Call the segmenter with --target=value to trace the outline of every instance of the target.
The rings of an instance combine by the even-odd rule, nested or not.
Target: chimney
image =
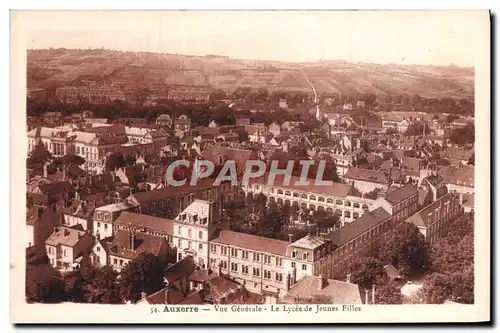
[[[324,279],[322,275],[319,275],[318,278],[318,291],[320,291],[324,289],[326,284],[326,282],[325,277]]]
[[[351,283],[351,273],[348,273],[346,278],[346,282],[349,283]]]
[[[291,278],[290,273],[288,273],[285,278],[285,290],[288,291],[289,291],[291,283]]]
[[[369,298],[369,290],[367,289],[365,289],[365,302],[366,306],[367,304],[371,304],[369,302],[370,299]]]
[[[135,250],[135,233],[134,231],[130,231],[130,248],[131,250]]]
[[[288,236],[289,238],[289,243],[292,243],[293,235],[291,232]]]
[[[372,297],[371,304],[375,304],[375,284],[372,284]]]
[[[43,177],[46,178],[48,177],[48,165],[45,163],[43,167]]]

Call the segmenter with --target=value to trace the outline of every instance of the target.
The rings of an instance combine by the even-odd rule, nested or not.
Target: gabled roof
[[[231,160],[235,161],[238,170],[244,171],[246,166],[247,161],[252,160],[257,160],[257,156],[256,153],[250,150],[244,149],[225,147],[210,144],[202,151],[202,157],[205,159],[217,164],[217,160],[218,156],[224,156],[226,160]]]
[[[289,243],[285,241],[242,233],[232,231],[228,230],[222,230],[217,238],[211,241],[213,243],[223,244],[251,250],[259,252],[264,252],[276,254],[282,256],[286,256],[286,251]]]
[[[405,184],[405,185],[386,194],[385,199],[390,203],[394,205],[395,205],[405,200],[414,195],[418,195],[418,191],[416,187],[414,185],[410,184]]]
[[[405,221],[411,223],[412,223],[418,227],[429,227],[429,214],[434,215],[436,209],[444,209],[445,202],[449,202],[450,208],[451,210],[451,204],[452,200],[457,199],[451,194],[450,193],[438,198],[438,199],[422,209],[411,216]]]
[[[315,276],[303,276],[288,292],[284,298],[287,303],[293,303],[300,302],[300,300],[310,299],[317,295],[329,297],[330,301],[329,304],[363,304],[360,287],[356,284],[346,282],[337,280],[333,280]],[[324,284],[322,289],[319,289],[319,279],[323,279]]]
[[[126,230],[118,230],[115,235],[112,243],[110,247],[110,255],[112,255],[129,259],[134,259],[141,253],[150,253],[158,257],[163,244],[167,243],[165,237],[156,236],[138,232],[134,232],[134,248],[131,247],[131,233]]]
[[[386,185],[388,184],[388,179],[382,171],[376,170],[357,168],[353,167],[348,169],[347,173],[342,178],[349,179],[363,181],[381,184]]]
[[[47,239],[45,243],[49,245],[55,246],[62,245],[70,247],[74,247],[83,237],[93,237],[84,231],[83,231],[68,227],[58,227],[54,233]]]
[[[180,279],[189,277],[195,270],[196,266],[193,256],[186,256],[176,263],[165,270],[165,276],[169,283],[171,284],[176,281]]]
[[[155,217],[154,216],[132,213],[134,212],[123,211],[120,215],[115,221],[114,224],[118,225],[131,226],[156,232],[160,232],[165,233],[172,235],[173,233],[173,220]]]
[[[330,239],[333,245],[339,247],[347,243],[355,238],[371,229],[376,227],[385,221],[391,218],[391,215],[385,210],[381,206],[373,211],[365,213],[359,218],[341,228],[334,231],[327,235],[326,237]]]

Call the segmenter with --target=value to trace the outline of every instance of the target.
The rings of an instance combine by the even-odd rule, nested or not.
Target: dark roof
[[[460,148],[452,147],[448,147],[446,150],[441,152],[441,157],[449,159],[467,160],[473,156],[474,150],[465,150]]]
[[[196,265],[192,256],[186,256],[184,258],[165,270],[165,276],[169,283],[172,283],[182,278],[188,277],[192,274],[196,267]]]
[[[359,180],[364,181],[381,184],[388,185],[388,179],[382,171],[376,170],[357,168],[349,168],[347,172],[343,177],[347,179]]]
[[[385,197],[385,198],[388,202],[394,205],[395,205],[405,200],[414,195],[418,195],[418,191],[416,187],[411,184],[407,184],[403,186],[390,192],[389,191]]]
[[[283,256],[286,256],[286,251],[289,244],[288,242],[280,240],[241,233],[228,230],[221,230],[219,236],[219,237],[211,241],[213,243],[217,243],[222,244],[229,245],[241,248],[249,249],[254,251],[271,253]]]
[[[211,296],[214,303],[229,304],[235,301],[239,298],[245,298],[246,291],[243,285],[239,283],[224,276],[216,276],[207,282],[211,292]]]
[[[45,209],[37,207],[33,207],[27,210],[26,217],[26,225],[36,225],[37,221],[41,221],[45,222],[46,220],[50,220],[50,224],[55,227],[61,225],[62,219],[61,215],[49,209]]]
[[[146,297],[147,303],[152,304],[179,304],[184,298],[183,293],[178,290],[175,286],[170,286],[162,289]],[[166,300],[168,296],[168,301]]]
[[[129,259],[134,259],[141,253],[150,253],[156,256],[160,254],[161,247],[166,241],[165,237],[156,236],[138,232],[134,233],[135,240],[133,250],[131,247],[131,233],[126,230],[118,230],[115,235],[112,243],[110,247],[110,254]]]
[[[331,241],[333,245],[339,247],[347,243],[362,234],[377,226],[385,221],[391,217],[391,215],[381,207],[380,207],[370,212],[366,213],[359,218],[341,228],[334,231],[327,235],[327,236]]]
[[[204,159],[211,161],[216,165],[218,156],[223,156],[226,160],[230,160],[235,161],[238,171],[244,171],[246,166],[247,161],[257,159],[256,153],[250,150],[218,146],[210,144],[203,150],[202,155]]]
[[[214,180],[208,178],[199,180],[195,186],[191,186],[188,180],[184,186],[170,186],[165,188],[154,190],[134,193],[132,196],[140,203],[147,203],[155,200],[159,200],[174,197],[181,196],[186,194],[200,191],[217,187],[214,184]]]
[[[67,193],[73,191],[74,189],[72,185],[68,182],[65,181],[61,182],[54,183],[39,185],[38,187],[42,195],[54,195],[58,194]]]
[[[458,168],[447,180],[450,184],[454,184],[463,186],[474,187],[474,166],[463,166],[465,167]]]
[[[93,203],[80,200],[73,200],[70,206],[66,207],[67,208],[62,209],[62,213],[73,216],[75,216],[86,219],[90,217],[92,217],[94,210],[97,206]]]
[[[114,224],[119,225],[131,226],[156,232],[161,232],[173,235],[173,220],[167,219],[146,215],[133,213],[134,212],[123,211],[120,215],[115,221]]]
[[[295,184],[301,180],[300,177],[291,176],[290,180],[289,185],[284,185],[285,175],[275,175],[274,181],[271,186],[273,186],[293,190],[312,193],[319,195],[338,197],[342,198],[347,196],[353,193],[353,188],[350,184],[334,183],[331,185],[316,185],[314,179],[308,179],[309,185],[306,186]],[[258,178],[251,178],[250,181],[252,183],[267,185],[268,181],[269,173],[266,174]]]

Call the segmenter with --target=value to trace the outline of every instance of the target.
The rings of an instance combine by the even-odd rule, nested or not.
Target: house
[[[191,122],[190,118],[185,115],[182,115],[176,119],[175,122],[174,127],[174,131],[182,131],[185,135],[189,135],[189,134],[191,130]]]
[[[158,116],[155,123],[157,126],[171,128],[172,126],[172,119],[170,115],[168,114],[162,114]]]
[[[342,178],[347,182],[356,188],[362,193],[367,193],[377,189],[387,190],[389,186],[389,181],[386,176],[382,171],[377,170],[365,169],[353,167],[348,169],[348,171],[344,174]]]
[[[460,148],[454,147],[449,147],[442,151],[441,153],[441,157],[445,159],[449,160],[450,164],[455,167],[463,166],[468,164],[469,159],[471,159],[474,153],[474,149],[468,150]]]
[[[78,268],[84,256],[90,253],[94,243],[94,237],[85,231],[74,228],[60,226],[62,227],[57,227],[45,242],[45,248],[51,265],[61,271],[72,271]]]
[[[113,240],[109,248],[109,263],[116,271],[120,272],[128,263],[136,258],[140,253],[151,253],[161,261],[166,263],[168,256],[168,248],[167,240],[163,237],[151,235],[139,232],[124,230],[118,230],[114,236]]]
[[[33,204],[37,206],[50,207],[55,210],[57,206],[65,206],[69,202],[70,198],[74,196],[74,187],[67,181],[60,182],[41,184],[33,189],[32,193],[28,193],[28,197],[32,200]]]
[[[237,172],[241,173],[245,171],[247,162],[250,160],[257,160],[257,153],[251,150],[247,149],[235,148],[218,146],[214,144],[210,144],[203,150],[202,155],[203,159],[210,161],[216,166],[216,170],[217,172],[217,167],[221,167],[227,161],[234,161],[236,165]]]
[[[299,127],[305,123],[301,121],[286,121],[281,125],[281,129],[284,131],[291,131],[296,128],[301,128]]]
[[[176,257],[178,261],[187,256],[191,256],[200,267],[204,268],[208,267],[209,255],[209,240],[213,238],[218,227],[220,227],[221,206],[215,203],[204,200],[195,200],[174,219],[173,224],[174,231],[172,235],[172,240],[177,250]]]
[[[211,120],[209,124],[208,125],[209,128],[216,128],[220,126],[214,121],[216,120]]]
[[[62,112],[47,112],[43,115],[43,119],[44,123],[55,124],[60,123],[62,119]]]
[[[109,237],[102,239],[96,237],[95,242],[90,255],[90,259],[92,264],[96,267],[101,267],[105,266],[110,265],[109,256],[109,249],[113,241],[113,237]]]
[[[64,225],[68,226],[73,227],[77,225],[82,225],[83,230],[87,230],[92,233],[93,229],[93,222],[92,220],[95,207],[96,209],[96,204],[92,202],[88,202],[84,200],[76,200],[75,198],[69,206],[65,208],[61,211],[64,217]]]
[[[356,284],[343,281],[328,279],[321,276],[304,276],[288,291],[282,300],[282,303],[287,304],[315,303],[328,304],[364,304],[360,287]]]
[[[449,176],[444,179],[449,192],[451,193],[466,194],[475,194],[474,166],[469,165],[462,167],[453,169]]]
[[[357,101],[357,102],[356,104],[358,108],[364,108],[365,106],[365,101]]]
[[[61,225],[61,216],[50,209],[45,209],[41,207],[32,207],[26,211],[26,232],[27,238],[26,243],[26,247],[29,248],[33,247],[37,250],[43,250],[45,247],[45,243],[49,236],[53,233],[54,229]]]
[[[425,238],[427,242],[432,245],[440,239],[440,238],[445,237],[449,229],[452,225],[457,216],[461,213],[460,205],[458,196],[448,193],[430,204],[408,218],[405,222],[414,224],[419,230]]]
[[[266,143],[267,141],[268,134],[267,133],[267,128],[263,125],[248,125],[244,127],[246,128],[245,129],[248,134],[249,140],[251,142],[262,143]]]
[[[131,230],[147,234],[166,238],[168,243],[172,245],[173,225],[173,220],[146,215],[127,211],[123,211],[113,223],[113,228],[116,230]]]
[[[388,190],[386,194],[381,196],[372,203],[372,208],[381,207],[391,214],[395,222],[401,222],[413,214],[418,211],[419,207],[418,203],[419,197],[418,189],[413,184],[407,184],[398,188]]]
[[[280,98],[279,101],[278,105],[280,109],[281,108],[286,109],[288,108],[288,104],[286,99]]]

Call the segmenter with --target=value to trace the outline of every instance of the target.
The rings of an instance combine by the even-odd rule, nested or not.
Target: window
[[[101,226],[101,223],[99,221],[97,224],[98,228],[102,227]]]
[[[118,261],[115,257],[113,260],[113,264],[116,265],[117,265]]]
[[[199,239],[203,239],[203,231],[199,231],[198,236]]]
[[[293,250],[292,253],[292,258],[296,258],[297,254],[297,251]]]
[[[178,241],[178,247],[179,249],[182,248],[182,241],[180,238]]]
[[[276,257],[276,266],[282,266],[282,258]]]
[[[249,252],[247,251],[242,251],[242,258],[248,260]]]
[[[182,233],[182,228],[179,226],[177,230],[177,232],[180,236]]]
[[[190,229],[188,229],[188,237],[191,238],[192,238],[192,230]]]
[[[355,208],[360,208],[360,204],[358,203],[354,203],[353,206]]]
[[[329,204],[333,204],[333,199],[329,198],[327,198],[327,203]]]
[[[52,247],[48,247],[48,253],[51,254],[52,254]]]
[[[345,217],[350,218],[351,216],[351,215],[350,211],[345,211],[344,214]]]
[[[359,219],[359,213],[355,212],[353,214],[353,218],[357,219],[358,217]]]
[[[191,249],[192,247],[192,242],[190,241],[188,241],[188,249]]]
[[[308,256],[308,253],[303,253],[302,255],[302,259],[305,260],[307,260]]]
[[[307,194],[303,194],[305,193],[301,194],[301,198],[306,199],[307,199]]]
[[[77,154],[78,154],[82,153],[80,151],[80,146],[77,146]]]
[[[260,269],[258,268],[253,268],[253,276],[259,277],[260,275]]]
[[[231,263],[231,271],[236,272],[238,271],[238,265],[235,263]]]
[[[295,262],[292,262],[291,265],[292,268],[295,268],[296,266]]]
[[[293,197],[299,197],[299,194],[297,192],[293,192]]]
[[[276,281],[281,282],[283,281],[283,278],[282,273],[276,273]]]
[[[231,248],[231,257],[237,257],[237,249]]]
[[[347,201],[346,201],[344,205],[345,206],[350,207],[351,206],[351,202]]]
[[[244,265],[242,265],[242,273],[245,274],[250,274],[248,273],[249,271],[248,266]]]
[[[283,190],[278,189],[277,192],[279,194],[283,194]]]
[[[123,266],[123,261],[121,258],[119,261],[120,266]]]
[[[309,198],[311,200],[316,200],[316,196],[312,195],[310,195]]]
[[[199,243],[199,249],[200,251],[203,250],[203,244],[201,243]]]
[[[227,269],[228,265],[227,266],[228,262],[226,261],[222,261],[222,268]]]
[[[260,261],[260,255],[259,253],[255,253],[254,251],[253,256],[253,260],[256,261]]]
[[[100,251],[100,247],[98,245],[96,248],[97,253],[98,252]]]
[[[67,255],[67,249],[64,249],[63,252],[63,256],[66,257]]]
[[[307,270],[307,265],[303,264],[302,265],[302,269],[303,271]]]
[[[107,230],[108,228],[108,224],[106,223],[104,223],[104,229]]]
[[[289,191],[285,191],[285,195],[287,196],[291,196],[291,192]]]
[[[320,202],[324,202],[325,200],[325,198],[323,197],[318,197],[318,201]]]
[[[269,264],[271,264],[271,256],[267,255],[264,255],[264,263]]]
[[[264,271],[264,279],[269,279],[270,281],[271,277],[271,271],[265,270]]]
[[[210,247],[212,253],[215,253],[216,251],[216,246],[213,244],[211,244]]]
[[[221,246],[221,254],[226,255],[227,255],[227,247],[223,246]]]

